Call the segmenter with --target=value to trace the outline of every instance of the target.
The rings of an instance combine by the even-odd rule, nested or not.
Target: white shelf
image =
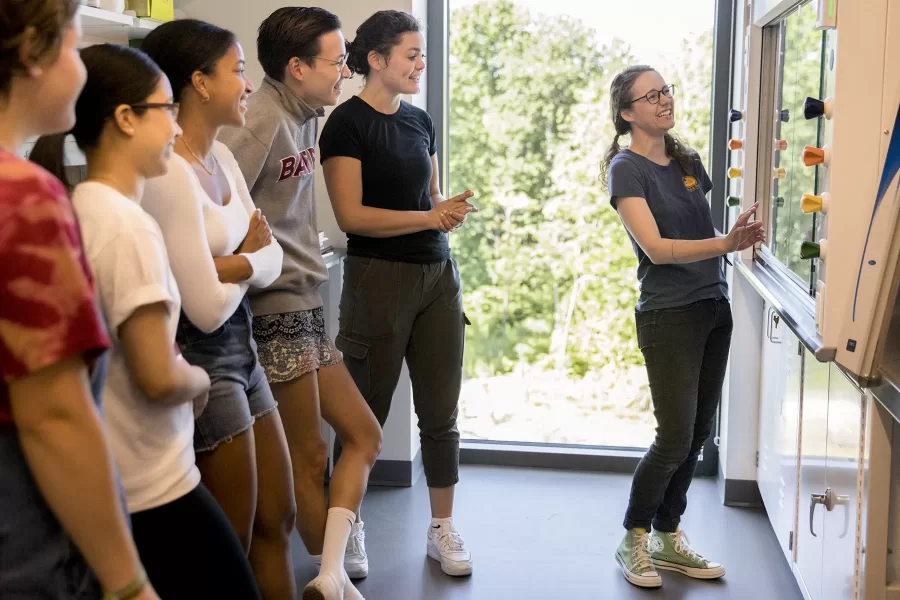
[[[124,36],[130,39],[142,39],[158,26],[160,22],[148,19],[143,19],[88,6],[80,6],[79,11],[84,36],[97,37]]]

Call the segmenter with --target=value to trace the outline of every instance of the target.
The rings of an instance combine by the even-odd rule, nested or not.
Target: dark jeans
[[[414,407],[418,418],[425,476],[429,488],[446,488],[458,483],[459,435],[456,423],[461,386],[466,317],[463,311],[461,284],[457,265],[453,259],[433,264],[414,264],[351,256],[346,259],[340,310],[340,326],[336,345],[344,354],[344,361],[351,375],[382,427],[386,421],[405,358],[412,383]]]
[[[705,300],[681,307],[636,313],[638,341],[645,360],[657,424],[656,438],[635,471],[624,527],[628,529],[652,527],[661,532],[676,532],[687,505],[687,495],[702,448],[712,430],[726,371],[733,325],[730,304],[725,298],[716,300]]]
[[[187,495],[165,505],[131,515],[134,539],[142,562],[155,590],[162,600],[185,598],[196,599],[218,599],[229,598],[253,600],[261,598],[248,559],[238,538],[226,516],[211,494],[201,483]]]
[[[0,597],[4,600],[78,600],[99,599],[102,595],[100,585],[71,539],[62,528],[41,494],[26,463],[15,428],[4,424],[0,429]]]

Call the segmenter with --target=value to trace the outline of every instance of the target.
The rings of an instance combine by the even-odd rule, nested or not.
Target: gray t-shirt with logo
[[[656,221],[661,237],[666,239],[699,240],[715,237],[716,233],[706,195],[713,187],[699,157],[695,156],[693,174],[686,173],[674,159],[665,167],[629,150],[624,150],[612,159],[608,179],[611,204],[616,209],[618,198],[640,197],[645,199]],[[720,257],[687,264],[654,264],[629,234],[638,262],[637,274],[640,285],[640,298],[636,310],[645,311],[684,306],[702,300],[726,297],[728,292]]]

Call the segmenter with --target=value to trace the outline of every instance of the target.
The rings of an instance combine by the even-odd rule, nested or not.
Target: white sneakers
[[[466,549],[464,540],[453,526],[451,518],[441,520],[434,520],[428,531],[427,542],[427,553],[429,557],[439,562],[444,573],[451,576],[458,577],[471,575],[473,568],[472,554]]]
[[[361,579],[367,577],[369,570],[368,559],[365,547],[365,538],[364,523],[361,521],[353,524],[346,548],[344,563],[344,567],[346,572],[351,579]]]
[[[450,519],[434,520],[428,531],[426,549],[429,557],[439,562],[444,573],[451,576],[458,577],[470,575],[473,571],[473,562],[471,554],[466,548],[464,540],[454,527]],[[363,522],[354,523],[346,548],[344,564],[345,572],[349,579],[361,579],[367,577],[369,570],[368,559],[365,547],[365,531]],[[346,600],[357,600],[350,590],[351,586],[348,580],[343,597]],[[323,596],[330,600],[331,596]],[[316,596],[312,600],[319,600]]]

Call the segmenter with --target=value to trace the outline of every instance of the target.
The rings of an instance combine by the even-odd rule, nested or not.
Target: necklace
[[[183,136],[180,139],[191,154],[199,163],[206,172],[211,176],[215,175],[216,169],[215,161],[215,157],[213,155],[213,164],[212,169],[207,168],[205,163],[191,148]]]

